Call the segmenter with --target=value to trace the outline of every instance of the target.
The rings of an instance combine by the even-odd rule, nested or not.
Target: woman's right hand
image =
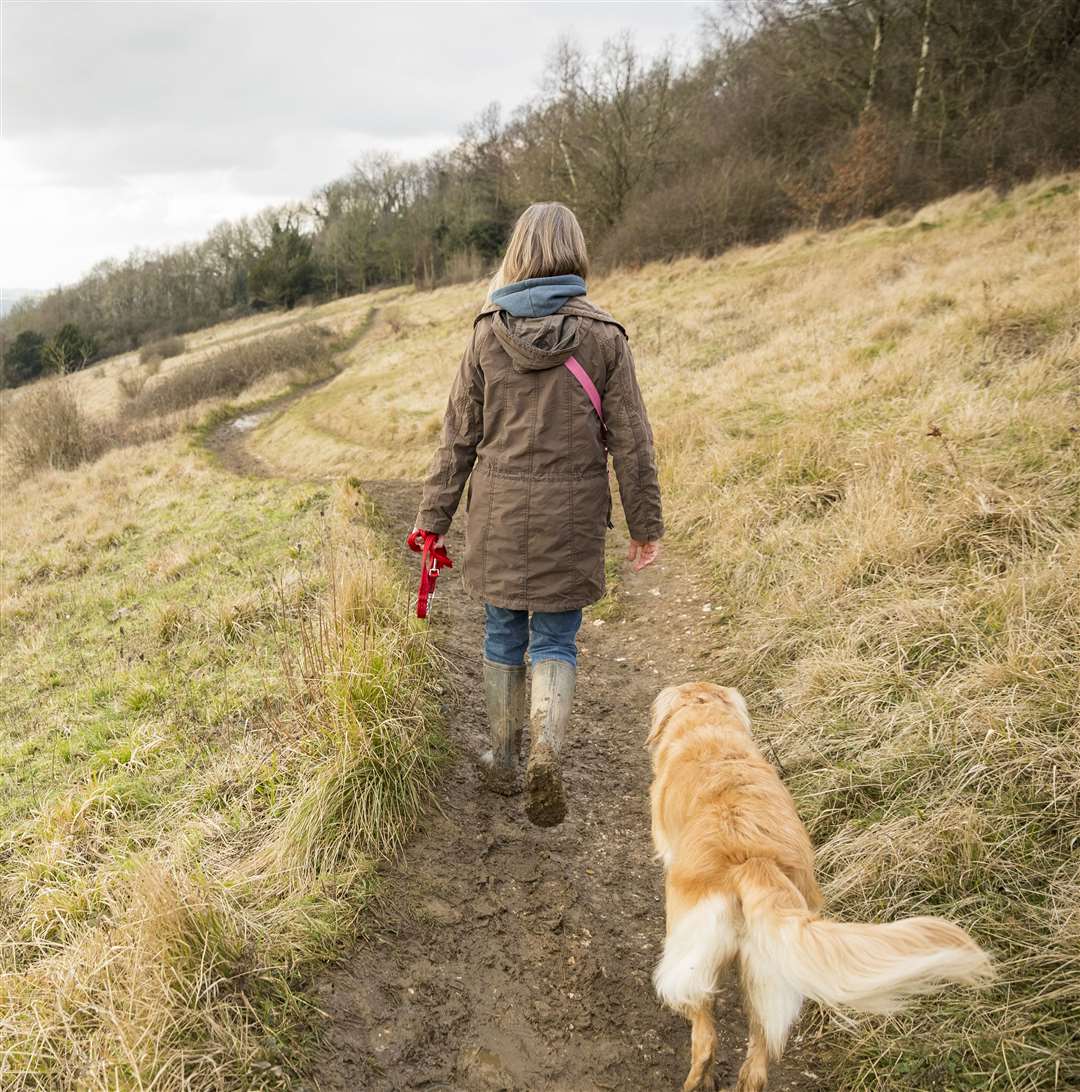
[[[641,542],[631,539],[628,555],[628,559],[632,564],[633,571],[638,572],[650,565],[656,560],[660,552],[660,541]]]
[[[438,535],[433,548],[439,548],[445,545],[445,535]],[[414,526],[413,532],[414,534],[421,529]],[[427,531],[422,531],[425,536],[431,533]]]

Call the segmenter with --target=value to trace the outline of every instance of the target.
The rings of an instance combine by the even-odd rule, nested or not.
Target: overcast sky
[[[640,49],[653,54],[669,42],[685,57],[694,51],[702,9],[699,2],[537,3],[336,3],[311,0],[239,2],[116,2],[1,0],[0,286],[42,289],[75,280],[100,259],[200,238],[213,224],[284,200],[305,199],[317,185],[342,175],[365,150],[390,150],[412,157],[452,143],[461,127],[494,100],[508,113],[536,91],[546,57],[559,35],[569,33],[590,50],[623,28],[632,31]]]

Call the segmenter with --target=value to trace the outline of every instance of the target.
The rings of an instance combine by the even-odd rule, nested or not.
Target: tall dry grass
[[[713,676],[744,690],[815,838],[832,914],[877,922],[913,913],[940,913],[962,922],[999,960],[1002,982],[982,995],[960,992],[920,1003],[901,1017],[861,1021],[855,1032],[822,1016],[818,1027],[834,1061],[834,1088],[1062,1090],[1080,1081],[1080,939],[1075,908],[1080,905],[1080,436],[1080,301],[1074,240],[1076,196],[1047,200],[1054,187],[1032,186],[1001,200],[970,196],[943,203],[891,231],[869,224],[837,236],[806,236],[732,258],[713,280],[707,266],[687,265],[666,286],[665,333],[638,353],[649,383],[671,528],[709,562],[716,631]],[[640,288],[625,277],[607,286],[648,331],[645,307],[629,297]]]
[[[426,798],[437,756],[432,652],[428,632],[409,618],[407,591],[370,531],[348,517],[356,501],[346,487],[327,505],[332,538],[318,587],[292,572],[268,592],[279,660],[277,671],[268,668],[236,633],[189,638],[187,653],[197,658],[203,643],[208,666],[225,655],[235,674],[256,671],[248,712],[233,731],[231,718],[206,728],[207,737],[186,769],[158,768],[172,702],[181,720],[183,697],[150,680],[128,697],[127,713],[149,717],[150,735],[132,724],[130,740],[80,758],[71,789],[48,792],[25,818],[7,821],[0,843],[4,871],[0,923],[0,1087],[13,1090],[178,1090],[295,1087],[313,1012],[297,987],[306,971],[335,952],[373,889],[375,866],[399,848]],[[157,633],[171,647],[193,624],[192,607],[175,607]],[[108,686],[113,668],[104,667],[98,678]]]
[[[288,374],[297,382],[309,381],[321,375],[330,375],[333,369],[331,357],[331,331],[317,325],[307,325],[281,334],[268,335],[219,350],[204,359],[175,370],[140,389],[122,407],[122,416],[132,419],[162,416],[184,410],[213,398],[234,397],[258,382],[272,376]]]
[[[187,350],[187,344],[184,338],[180,336],[167,336],[142,346],[139,350],[138,358],[141,365],[152,365],[167,359],[184,354]]]
[[[969,928],[1000,962],[1001,981],[987,993],[952,993],[920,1003],[903,1017],[861,1020],[855,1031],[827,1017],[813,1017],[836,1090],[992,1089],[1055,1092],[1080,1085],[1080,863],[1080,270],[1077,247],[1080,181],[1075,175],[1025,185],[1008,194],[964,193],[912,214],[865,221],[831,233],[803,232],[765,246],[616,273],[590,286],[590,295],[627,325],[655,430],[671,537],[707,564],[714,634],[712,678],[744,689],[814,837],[833,915],[875,921],[924,912],[942,913]],[[268,460],[310,472],[362,459],[370,475],[421,474],[431,454],[450,381],[483,291],[479,285],[443,290],[402,304],[399,323],[370,342],[367,355],[324,391],[297,405],[255,439]]]

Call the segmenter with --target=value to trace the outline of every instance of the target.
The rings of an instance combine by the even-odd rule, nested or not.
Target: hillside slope
[[[815,838],[831,914],[875,920],[931,911],[955,917],[999,957],[996,988],[929,999],[901,1018],[842,1023],[808,1011],[779,1087],[815,1087],[800,1069],[825,1051],[830,1090],[1060,1090],[1080,1084],[1080,915],[1080,332],[1077,175],[1014,190],[961,195],[918,212],[724,255],[623,271],[591,284],[591,295],[628,325],[657,438],[671,538],[666,565],[591,616],[572,773],[582,791],[573,821],[537,849],[539,879],[517,878],[521,825],[495,817],[496,846],[469,824],[495,810],[457,770],[445,779],[463,810],[431,817],[412,850],[442,900],[460,895],[463,923],[440,933],[439,951],[467,962],[506,942],[474,996],[496,984],[515,1005],[533,984],[573,1002],[574,1037],[562,1002],[537,1011],[528,1027],[553,1087],[609,1063],[644,1087],[679,1071],[686,1027],[656,1009],[646,978],[662,930],[646,833],[644,713],[656,685],[699,673],[740,686]],[[151,368],[119,356],[59,383],[4,393],[2,606],[0,1085],[19,1089],[295,1087],[310,1050],[311,995],[297,988],[369,918],[373,870],[413,828],[441,745],[433,729],[446,684],[428,631],[408,621],[408,589],[354,479],[382,479],[399,531],[437,436],[447,390],[484,288],[478,283],[420,294],[398,289],[226,324],[189,336],[187,352]],[[66,390],[91,422],[122,424],[136,402],[122,380],[158,394],[231,347],[276,345],[324,345],[310,366],[271,371],[230,398],[210,385],[139,431],[109,433],[115,449],[73,468],[14,472],[8,429],[38,392]],[[400,959],[429,987],[427,934],[400,926],[397,948],[373,947],[331,981],[331,1044],[357,1012],[357,973],[394,977]],[[185,425],[250,409],[331,371],[243,438],[244,463],[231,468],[201,453]],[[411,1069],[459,1044],[434,1002],[397,1039]],[[477,728],[465,630],[456,635],[465,731]],[[444,1011],[474,1025],[488,1017],[456,993]],[[508,910],[486,947],[472,945],[502,898]],[[574,964],[547,935],[564,913]],[[726,1021],[724,1045],[734,1059],[740,1026]],[[488,856],[512,882],[493,893]],[[564,1055],[586,1036],[591,1044],[568,1069]],[[379,1058],[355,1057],[342,1083]],[[512,943],[530,933],[530,964]]]
[[[617,273],[591,285],[591,296],[627,323],[656,433],[671,532],[709,564],[712,675],[744,689],[815,839],[833,914],[881,921],[907,913],[942,912],[961,920],[1000,959],[1001,985],[978,998],[948,995],[927,1001],[898,1019],[865,1021],[856,1036],[827,1021],[838,1089],[1063,1088],[1080,1079],[1080,1062],[1071,1030],[1080,1007],[1077,844],[1080,803],[1080,307],[1077,258],[1077,177],[1027,185],[1003,197],[988,192],[960,195],[907,216],[860,223],[831,234],[800,233],[765,247]],[[483,289],[475,284],[403,299],[381,315],[357,364],[253,436],[253,450],[290,473],[416,478],[430,457],[449,383]]]
[[[440,745],[431,636],[408,612],[410,589],[368,525],[369,507],[351,484],[243,480],[219,467],[176,426],[223,408],[219,397],[188,405],[154,442],[125,443],[70,469],[17,466],[9,450],[21,430],[42,434],[41,452],[77,456],[50,443],[70,425],[71,392],[93,436],[116,441],[126,401],[116,380],[133,366],[113,361],[65,382],[36,384],[5,401],[0,616],[0,1081],[4,1091],[293,1089],[311,1037],[312,1003],[297,987],[357,929],[375,885],[375,865],[397,851],[426,803]],[[187,355],[148,379],[148,390],[193,372],[205,334]],[[246,392],[248,399],[275,394],[290,378],[276,373]],[[280,315],[218,334],[235,340],[283,321]]]

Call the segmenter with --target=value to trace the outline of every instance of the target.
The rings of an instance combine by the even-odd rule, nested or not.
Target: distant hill
[[[35,300],[39,299],[47,294],[42,290],[19,288],[2,288],[0,292],[0,318],[5,317],[17,303],[28,298]]]

